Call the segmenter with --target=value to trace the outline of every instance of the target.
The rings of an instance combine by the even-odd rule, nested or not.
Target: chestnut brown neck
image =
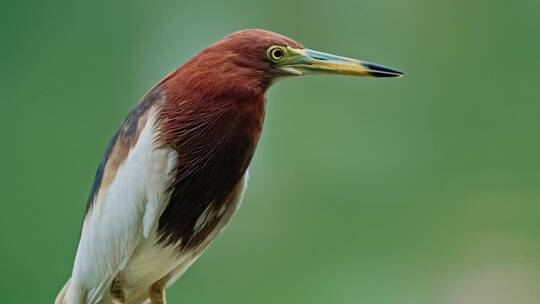
[[[187,79],[175,74],[155,89],[162,90],[166,101],[162,107],[158,124],[159,130],[159,141],[164,145],[172,147],[178,154],[177,163],[170,188],[171,196],[170,202],[160,218],[159,223],[160,242],[166,245],[175,244],[182,239],[179,249],[194,248],[206,237],[195,230],[196,222],[206,209],[219,210],[230,202],[230,195],[243,177],[251,160],[261,132],[264,116],[265,99],[264,90],[259,87],[247,87],[240,83],[230,83],[235,90],[218,90],[214,87],[197,87],[193,90],[187,90],[187,84],[192,83],[194,78]],[[206,224],[204,231],[212,231],[220,218],[215,218]]]

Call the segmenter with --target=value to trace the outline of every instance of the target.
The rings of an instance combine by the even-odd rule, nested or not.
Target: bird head
[[[282,35],[265,30],[251,29],[232,33],[207,48],[182,66],[176,73],[178,78],[174,85],[181,83],[190,87],[191,93],[198,88],[205,93],[233,92],[239,94],[256,90],[263,92],[277,79],[288,76],[300,76],[310,74],[338,74],[360,76],[385,77],[401,77],[403,73],[395,69],[381,65],[304,48],[302,44]]]

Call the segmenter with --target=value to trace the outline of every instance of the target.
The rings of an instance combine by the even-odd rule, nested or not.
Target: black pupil
[[[280,49],[275,49],[273,53],[275,59],[276,58],[281,58],[283,54],[282,50]]]

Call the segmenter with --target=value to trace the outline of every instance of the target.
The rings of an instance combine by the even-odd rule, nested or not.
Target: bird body
[[[181,276],[224,228],[240,204],[247,182],[247,171],[262,130],[266,90],[277,77],[299,75],[305,72],[317,70],[348,74],[385,73],[396,76],[398,72],[386,67],[364,64],[342,57],[322,59],[319,67],[307,58],[312,58],[300,43],[278,34],[261,30],[245,30],[230,35],[201,52],[154,86],[128,115],[111,141],[100,164],[88,202],[72,274],[57,298],[57,304],[90,303],[164,303],[164,290]],[[327,60],[343,64],[341,70],[328,64]],[[287,53],[289,57],[287,65],[280,61]]]
[[[209,243],[223,228],[237,208],[247,180],[244,176],[250,159],[240,159],[236,162],[219,162],[199,158],[207,155],[192,155],[198,150],[176,150],[173,144],[159,143],[165,135],[159,126],[167,120],[159,114],[165,113],[166,100],[156,87],[142,100],[126,119],[110,146],[96,178],[97,185],[92,196],[81,234],[72,280],[69,284],[72,289],[78,283],[81,297],[84,290],[87,303],[109,303],[109,288],[115,278],[122,284],[123,296],[133,300],[129,303],[140,303],[148,297],[147,292],[152,284],[167,277],[165,284],[171,283],[199,256]],[[232,149],[231,155],[237,154],[244,158],[250,158],[259,132],[254,130],[257,134],[246,133],[241,139],[250,145],[236,152],[237,142],[223,142],[223,149]],[[213,194],[210,198],[203,197],[217,181],[225,179],[219,174],[230,170],[238,173],[238,179],[228,181],[219,188],[214,186]],[[178,179],[188,186],[191,196],[187,201],[184,195],[169,190]],[[207,166],[231,166],[231,168],[216,168],[212,176],[205,176],[197,171],[204,161],[208,162]],[[190,137],[192,148],[206,144],[202,138]],[[197,167],[193,169],[185,166],[179,169],[178,159]],[[225,127],[209,120],[208,133],[212,128]],[[177,176],[177,170],[192,171],[190,175]],[[179,217],[185,219],[178,224],[174,219]],[[162,228],[167,234],[159,233]],[[194,197],[196,190],[199,196]]]

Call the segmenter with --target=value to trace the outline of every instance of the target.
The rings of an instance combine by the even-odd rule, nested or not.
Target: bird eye
[[[280,60],[284,57],[285,53],[285,51],[283,47],[277,46],[273,46],[269,48],[267,52],[267,56],[273,61],[275,62]]]

